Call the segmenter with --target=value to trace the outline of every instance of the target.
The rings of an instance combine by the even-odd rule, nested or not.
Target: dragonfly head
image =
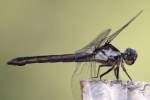
[[[130,65],[134,64],[134,63],[137,58],[137,53],[134,49],[130,48],[127,48],[123,54],[123,58],[126,64]]]

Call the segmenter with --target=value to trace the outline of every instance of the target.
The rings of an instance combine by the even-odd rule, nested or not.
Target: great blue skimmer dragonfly
[[[68,54],[52,55],[36,56],[22,57],[18,57],[11,60],[6,63],[10,65],[15,65],[22,66],[27,64],[38,63],[45,63],[68,62],[76,62],[80,63],[87,62],[94,63],[90,68],[90,75],[88,76],[86,76],[86,78],[88,77],[91,79],[98,79],[98,78],[102,79],[102,77],[111,71],[114,70],[114,73],[117,80],[119,80],[119,68],[121,67],[130,80],[132,80],[132,79],[129,75],[124,66],[124,62],[125,63],[128,65],[133,65],[137,58],[137,53],[134,49],[130,48],[128,48],[123,52],[122,52],[117,48],[111,44],[109,43],[124,29],[135,19],[143,12],[141,11],[135,16],[119,29],[115,32],[110,35],[109,34],[111,30],[112,29],[108,29],[99,34],[94,40],[84,47],[76,52],[72,54]],[[77,98],[74,100],[79,100],[80,98],[80,90],[79,92],[80,86],[79,87],[80,75],[82,79],[84,79],[81,75],[83,70],[82,66],[77,66],[72,76],[72,81],[71,79],[73,94],[74,98]],[[101,74],[100,73],[100,68],[103,67],[108,67],[109,69],[105,72]],[[93,66],[96,62],[98,65],[99,66]],[[89,68],[89,66],[84,66],[87,68]],[[93,74],[91,74],[91,73],[95,73]],[[84,72],[83,75],[84,77]]]
[[[114,73],[117,80],[119,80],[119,69],[120,65],[121,67],[130,80],[132,80],[128,73],[127,72],[124,66],[124,62],[129,65],[135,64],[134,63],[137,58],[137,53],[134,49],[130,48],[128,48],[123,52],[122,52],[110,43],[121,31],[125,28],[138,16],[143,12],[141,10],[140,12],[114,33],[110,35],[109,34],[111,30],[112,29],[107,29],[97,36],[98,37],[81,49],[76,52],[77,53],[69,54],[51,55],[38,56],[24,57],[18,57],[11,60],[6,63],[10,65],[15,65],[22,66],[27,64],[38,63],[46,63],[51,62],[49,63],[60,62],[95,62],[100,63],[99,68],[98,66],[97,74],[92,78],[98,78],[99,76],[101,80],[102,78],[102,77],[114,69]],[[101,74],[100,75],[99,71],[101,67],[109,67],[109,69],[105,72]]]

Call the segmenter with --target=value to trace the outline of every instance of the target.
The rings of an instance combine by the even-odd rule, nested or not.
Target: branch
[[[81,84],[82,100],[150,100],[150,83],[146,82],[138,81],[124,81],[118,80],[120,81],[115,80],[111,81],[105,80],[101,81],[95,80],[90,81],[86,80],[82,80],[80,84]]]

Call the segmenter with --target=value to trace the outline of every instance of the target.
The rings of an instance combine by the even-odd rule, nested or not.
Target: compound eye
[[[134,64],[134,63],[137,58],[137,54],[135,50],[131,48],[127,48],[125,51],[123,56],[126,63],[126,64],[130,65]]]

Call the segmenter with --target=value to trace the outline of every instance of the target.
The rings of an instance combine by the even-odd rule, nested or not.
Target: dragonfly
[[[115,39],[119,34],[124,29],[144,11],[142,10],[138,13],[132,18],[124,25],[116,31],[110,35],[109,34],[111,31],[111,29],[107,29],[105,30],[101,33],[92,41],[81,49],[74,53],[66,54],[50,55],[36,56],[32,56],[20,57],[14,58],[7,62],[8,65],[15,65],[22,66],[27,64],[40,63],[48,63],[67,62],[80,62],[78,63],[85,62],[95,62],[99,64],[97,68],[98,68],[96,74],[91,78],[100,78],[100,80],[101,80],[103,76],[104,76],[113,70],[114,70],[114,74],[117,80],[119,80],[119,68],[121,67],[129,79],[132,80],[125,67],[124,66],[125,62],[128,65],[133,65],[135,62],[138,56],[136,50],[135,50],[131,48],[127,48],[124,52],[122,52],[117,48],[113,45],[112,46],[111,41]],[[100,68],[103,67],[108,67],[109,69],[100,75]],[[76,68],[75,70],[77,70]]]

